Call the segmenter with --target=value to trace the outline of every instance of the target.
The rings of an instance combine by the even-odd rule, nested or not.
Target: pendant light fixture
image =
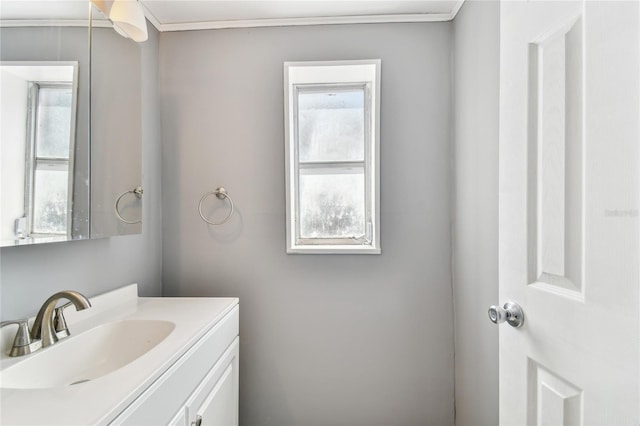
[[[148,37],[146,20],[143,9],[138,0],[113,0],[111,8],[109,12],[109,18],[113,24],[116,31],[123,36],[131,39],[137,42],[142,42],[146,41]]]

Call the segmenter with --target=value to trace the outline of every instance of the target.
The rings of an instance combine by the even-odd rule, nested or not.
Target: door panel
[[[239,396],[239,337],[233,342],[212,368],[185,404],[188,418],[190,425],[205,426],[237,426],[239,420],[238,416]]]
[[[522,328],[500,327],[500,423],[504,425],[638,424],[640,339],[639,294],[639,228],[638,224],[639,172],[640,12],[638,2],[556,1],[501,2],[500,178],[499,235],[500,300],[520,303],[526,316]]]
[[[583,408],[582,390],[564,380],[563,378],[530,360],[529,365],[528,390],[528,406],[534,408],[528,411],[528,424],[555,425],[581,425]]]
[[[549,33],[529,43],[528,98],[529,133],[528,138],[528,218],[529,282],[543,290],[582,298],[583,233],[582,218],[583,181],[582,177],[583,113],[582,61],[583,51],[582,16],[578,13],[567,12],[567,17],[559,20]]]
[[[237,405],[235,402],[236,385],[234,379],[235,374],[233,362],[227,368],[203,404],[197,411],[197,415],[203,419],[202,426],[229,426],[237,424]]]

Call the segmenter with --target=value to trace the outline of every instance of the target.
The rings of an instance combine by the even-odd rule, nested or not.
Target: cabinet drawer
[[[239,333],[239,307],[236,307],[217,324],[146,390],[110,424],[115,425],[155,426],[169,424],[183,406],[189,397]]]

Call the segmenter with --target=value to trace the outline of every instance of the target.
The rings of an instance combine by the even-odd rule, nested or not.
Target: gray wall
[[[163,150],[163,282],[166,296],[239,296],[241,301],[241,359],[240,412],[242,425],[368,425],[450,425],[454,422],[452,293],[450,269],[451,173],[451,23],[387,24],[244,29],[162,33],[160,54]],[[286,255],[283,110],[283,61],[382,58],[381,161],[381,219],[382,255]],[[201,195],[221,185],[226,186],[238,209],[232,221],[220,227],[209,227],[198,217],[197,204]],[[210,202],[219,209],[214,215],[225,215],[226,205],[214,197]]]
[[[497,303],[498,291],[498,149],[499,85],[499,2],[466,1],[454,21],[454,153],[455,174],[454,185],[454,236],[453,241],[454,275],[456,407],[456,425],[461,426],[492,426],[498,424],[498,329],[487,317],[487,307]]]
[[[143,214],[144,225],[142,235],[38,245],[9,247],[0,249],[0,313],[3,320],[33,315],[48,296],[59,290],[68,289],[78,290],[89,296],[104,292],[132,282],[139,282],[141,295],[161,295],[162,227],[161,223],[160,170],[161,159],[157,63],[158,59],[158,33],[149,25],[149,40],[142,45],[142,72],[144,76],[142,90],[143,183],[145,188]]]

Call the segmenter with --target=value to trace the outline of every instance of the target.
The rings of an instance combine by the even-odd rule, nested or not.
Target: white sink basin
[[[176,328],[173,322],[157,320],[124,320],[108,323],[67,338],[50,347],[41,350],[0,372],[0,388],[27,389],[52,388],[77,385],[93,380],[117,370],[142,356],[164,340]]]

